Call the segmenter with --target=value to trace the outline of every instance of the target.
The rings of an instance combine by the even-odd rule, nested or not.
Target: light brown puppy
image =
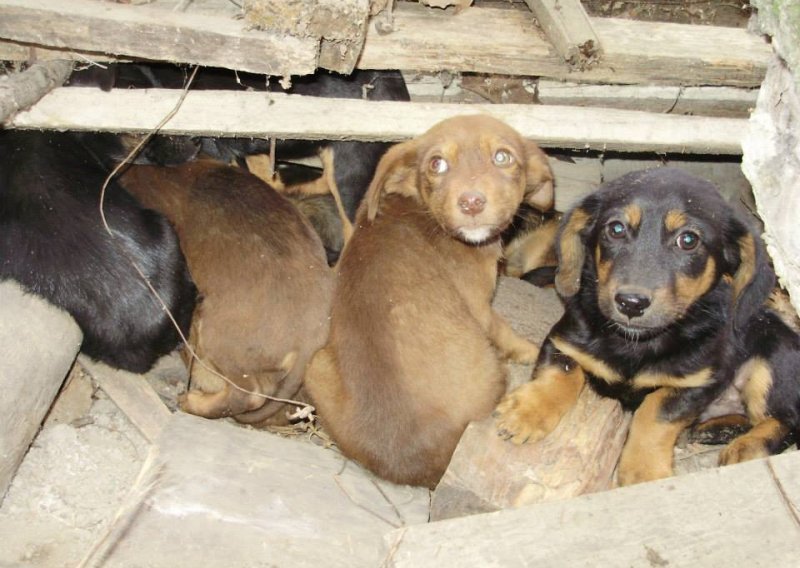
[[[441,122],[420,137],[392,147],[382,159],[356,219],[356,229],[337,266],[330,339],[310,364],[305,383],[325,426],[344,453],[390,481],[432,487],[438,482],[467,423],[488,416],[504,391],[506,371],[500,357],[533,363],[539,348],[514,333],[506,322],[491,308],[501,250],[499,234],[509,224],[521,202],[527,201],[545,210],[553,205],[552,177],[544,153],[504,123],[487,116],[461,116]]]
[[[284,398],[292,398],[300,387],[308,360],[326,342],[333,280],[319,236],[292,204],[257,177],[241,169],[204,159],[175,167],[132,166],[121,179],[123,186],[146,207],[164,213],[176,229],[192,277],[201,295],[194,316],[189,340],[199,357],[208,367],[222,374],[247,391]],[[261,423],[285,406],[231,386],[200,364],[191,364],[192,389],[181,401],[182,408],[188,412],[211,418],[230,416],[247,423]]]

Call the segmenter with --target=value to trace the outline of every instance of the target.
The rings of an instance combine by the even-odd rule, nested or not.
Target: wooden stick
[[[42,63],[36,63],[23,72],[8,75],[0,76],[0,124],[17,112],[28,108],[35,103],[48,92],[64,83],[71,73],[73,61],[56,60]]]
[[[557,51],[572,69],[583,70],[598,63],[602,52],[599,38],[595,32],[590,20],[579,0],[524,0],[536,16],[540,25]]]

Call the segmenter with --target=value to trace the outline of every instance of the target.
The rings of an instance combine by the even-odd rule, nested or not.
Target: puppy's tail
[[[325,147],[319,155],[323,165],[323,177],[336,204],[337,210],[341,220],[343,231],[344,241],[345,245],[349,240],[353,233],[353,227],[351,222],[346,214],[338,187],[335,180],[334,165],[334,157],[333,150]]]

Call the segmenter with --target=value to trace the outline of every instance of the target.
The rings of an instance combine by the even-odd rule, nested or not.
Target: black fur
[[[611,367],[623,380],[609,381],[586,372],[589,383],[601,394],[619,399],[627,408],[636,408],[647,394],[656,389],[634,386],[634,378],[644,370],[682,377],[710,368],[712,378],[700,387],[677,387],[660,409],[660,419],[671,422],[695,419],[726,388],[732,385],[738,369],[755,356],[767,361],[772,371],[773,383],[767,399],[767,413],[795,432],[800,422],[800,337],[764,305],[776,281],[762,242],[746,221],[723,200],[713,185],[676,169],[661,168],[630,174],[606,184],[586,198],[564,217],[559,235],[560,275],[565,278],[559,289],[565,303],[565,314],[546,338],[537,366],[554,365],[561,354],[551,341],[557,337]],[[603,287],[622,282],[639,291],[675,290],[679,276],[701,280],[705,272],[708,284],[682,312],[672,296],[652,295],[653,306],[627,317],[602,304]],[[561,246],[577,236],[581,250],[580,285],[575,291],[567,274],[574,250]],[[686,224],[671,232],[662,221],[670,210],[684,213]],[[700,236],[699,245],[688,251],[677,244],[686,230]],[[641,225],[625,224],[624,210],[634,204],[642,213]],[[749,261],[742,256],[741,241],[751,238],[754,247]],[[615,235],[613,224],[622,221],[626,226],[623,237]],[[598,268],[598,260],[610,270],[607,282]],[[737,295],[733,287],[737,274],[744,279]]]
[[[100,190],[109,171],[104,163],[107,157],[87,148],[81,141],[86,135],[30,131],[0,131],[0,279],[14,279],[30,292],[40,296],[71,313],[83,331],[83,352],[112,366],[138,373],[147,371],[158,357],[176,348],[179,338],[171,322],[132,266],[130,258],[137,263],[186,332],[194,306],[195,292],[174,232],[165,219],[155,212],[143,209],[115,182],[108,184],[104,212],[117,239],[112,238],[102,226],[99,210]]]
[[[357,70],[347,76],[321,71],[311,75],[293,78],[290,89],[283,89],[277,80],[268,81],[266,76],[215,68],[202,68],[196,76],[191,89],[246,90],[281,92],[317,97],[409,101],[410,97],[400,71],[379,71]],[[334,156],[334,175],[346,213],[352,222],[355,218],[355,213],[371,180],[380,158],[390,145],[386,143],[335,140],[331,141],[277,140],[276,156],[279,160],[288,160],[313,156],[323,147],[332,148]],[[227,163],[241,160],[247,155],[269,153],[269,141],[264,139],[156,136],[144,150],[144,155],[136,162],[163,165],[178,163],[185,157],[191,157],[199,151]],[[182,88],[190,75],[188,69],[166,64],[121,64],[110,67],[105,76],[99,76],[97,71],[89,70],[72,74],[71,83],[78,85],[97,85],[107,89],[111,84],[117,88]]]

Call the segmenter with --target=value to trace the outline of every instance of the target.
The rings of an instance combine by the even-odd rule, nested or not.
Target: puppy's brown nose
[[[485,195],[479,192],[465,192],[460,195],[458,201],[458,205],[462,212],[468,215],[474,216],[479,214],[484,210],[486,203],[486,199]]]
[[[620,312],[630,318],[638,317],[642,316],[651,303],[651,299],[644,295],[633,293],[617,293],[614,298]]]

